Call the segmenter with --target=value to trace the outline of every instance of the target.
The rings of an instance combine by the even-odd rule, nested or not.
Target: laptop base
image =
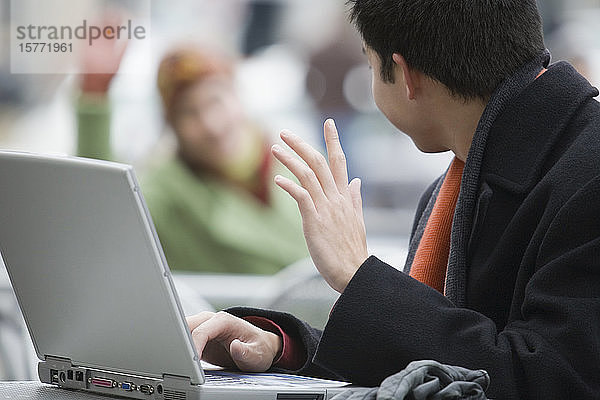
[[[69,360],[52,357],[47,357],[46,361],[41,361],[38,365],[38,374],[41,382],[55,385],[61,388],[135,399],[160,400],[223,400],[240,398],[262,400],[266,399],[281,400],[325,400],[348,388],[347,384],[339,381],[337,386],[332,380],[327,388],[282,386],[280,387],[251,384],[211,385],[212,384],[196,385],[192,384],[189,378],[170,376],[164,376],[160,379],[111,372],[98,369],[73,366]],[[312,378],[301,378],[309,380]]]
[[[170,376],[165,376],[161,379],[156,379],[126,374],[122,374],[96,369],[73,366],[69,360],[47,357],[46,361],[38,363],[38,374],[41,382],[56,385],[63,388],[89,391],[116,396],[123,396],[135,399],[150,399],[154,398],[179,400],[197,398],[197,387],[191,384],[189,378]]]

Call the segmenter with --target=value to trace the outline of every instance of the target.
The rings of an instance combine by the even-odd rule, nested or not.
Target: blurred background
[[[451,158],[449,154],[426,155],[419,152],[408,138],[396,130],[376,109],[370,93],[370,72],[361,51],[361,41],[352,26],[347,22],[344,2],[340,0],[151,0],[151,53],[150,66],[131,42],[121,62],[126,72],[116,73],[109,92],[112,113],[111,126],[111,146],[114,160],[135,165],[138,174],[143,174],[151,159],[171,146],[156,84],[156,73],[160,60],[173,45],[182,42],[213,46],[236,59],[235,84],[245,108],[275,142],[280,129],[289,129],[323,150],[322,123],[329,116],[336,120],[349,164],[349,176],[361,177],[369,250],[395,267],[402,268],[416,204],[423,190],[446,169]],[[0,149],[75,155],[77,143],[76,102],[80,80],[77,74],[11,74],[10,69],[10,0],[0,0]],[[188,310],[193,313],[203,307],[221,308],[234,304],[261,305],[298,312],[317,325],[323,325],[335,296],[319,279],[306,259],[272,276],[226,276],[182,273],[175,277],[181,296],[189,299]],[[600,33],[596,27],[600,17],[600,0],[540,0],[547,46],[553,54],[553,61],[568,60],[596,86],[600,83]],[[9,282],[4,278],[0,316],[0,349],[13,349],[0,354],[0,379],[34,379],[33,371],[9,358],[23,360],[30,346],[18,347],[18,339],[23,332],[18,313],[15,318]],[[109,6],[121,7],[120,1],[106,1]],[[298,296],[291,301],[281,295]],[[135,9],[135,2],[129,2],[127,6]],[[302,302],[301,309],[293,308]]]

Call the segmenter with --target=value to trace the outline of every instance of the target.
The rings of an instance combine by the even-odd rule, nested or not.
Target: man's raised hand
[[[280,175],[275,176],[275,183],[291,195],[297,202],[302,216],[304,233],[312,260],[323,277],[332,288],[341,293],[360,266],[368,256],[359,179],[354,179],[348,185],[346,158],[341,146],[337,130],[333,121],[329,118],[324,125],[324,133],[328,156],[329,164],[324,156],[297,136],[286,131],[281,132],[281,138],[301,159],[294,156],[277,144],[272,147],[272,154],[297,177],[300,185]]]

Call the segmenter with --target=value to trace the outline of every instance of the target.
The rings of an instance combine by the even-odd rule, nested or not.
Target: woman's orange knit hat
[[[181,90],[205,78],[216,75],[232,75],[232,67],[227,61],[224,56],[210,50],[187,47],[182,47],[168,53],[162,60],[158,69],[157,82],[158,87],[167,116],[171,116],[173,106],[177,97]]]

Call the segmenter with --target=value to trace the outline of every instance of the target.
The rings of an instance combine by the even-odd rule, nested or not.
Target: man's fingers
[[[214,340],[222,344],[228,350],[232,334],[236,332],[235,325],[236,321],[234,317],[224,312],[220,312],[218,313],[213,313],[212,317],[199,324],[196,328],[192,330],[192,337],[200,358],[207,343]]]
[[[216,313],[206,311],[190,316],[186,316],[186,320],[189,327],[190,331],[192,331],[197,327],[214,316],[215,314]]]
[[[298,204],[300,211],[302,215],[303,219],[309,218],[316,213],[315,205],[312,200],[311,196],[308,191],[291,180],[280,175],[276,175],[274,179],[275,183],[288,193]]]
[[[202,359],[216,365],[228,367],[237,367],[244,371],[262,372],[267,370],[271,365],[281,346],[280,338],[276,335],[263,330],[242,319],[222,311],[217,313],[204,313],[191,317],[191,326],[211,314],[213,315],[197,326],[192,331],[192,339],[199,355]]]
[[[287,131],[282,131],[280,136],[287,145],[302,158],[314,173],[325,195],[329,198],[339,193],[337,187],[326,159],[322,154],[300,138],[300,137]]]
[[[204,350],[208,342],[215,339],[221,332],[220,328],[214,323],[209,320],[199,326],[192,331],[192,338],[197,351],[200,358],[202,358]]]
[[[356,178],[351,181],[349,185],[349,189],[351,196],[353,205],[356,213],[363,219],[362,199],[361,192],[361,180],[358,178]]]
[[[340,143],[338,132],[333,119],[327,119],[324,124],[324,136],[329,160],[330,170],[336,185],[340,193],[346,193],[348,186],[348,178],[346,158]]]
[[[272,152],[275,157],[295,175],[301,184],[309,194],[315,204],[323,203],[326,199],[325,194],[313,170],[299,159],[283,149],[281,146],[276,144],[272,146]]]

